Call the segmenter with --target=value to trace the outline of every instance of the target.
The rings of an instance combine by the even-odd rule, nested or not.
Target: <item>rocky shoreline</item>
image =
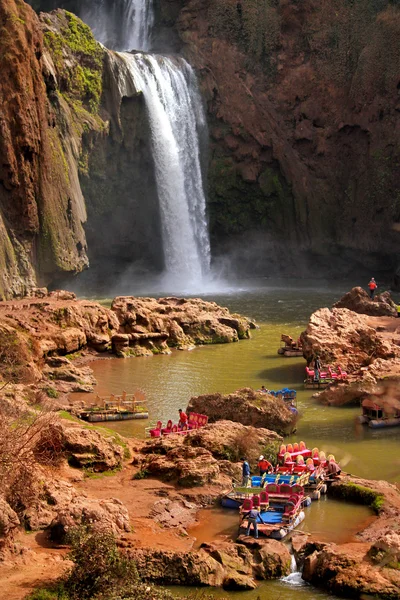
[[[318,353],[323,365],[339,365],[349,374],[345,381],[335,382],[326,389],[315,395],[321,403],[330,405],[359,404],[361,400],[373,396],[377,402],[395,410],[400,409],[400,399],[398,389],[400,378],[400,322],[397,318],[397,309],[387,292],[371,300],[366,292],[358,287],[353,289],[331,308],[322,308],[312,314],[306,330],[301,334],[304,356],[309,364]]]
[[[1,409],[5,426],[29,414],[34,426],[3,429],[0,442],[18,466],[13,474],[0,470],[4,491],[0,498],[0,574],[6,579],[23,565],[38,565],[44,553],[55,569],[49,577],[60,577],[59,557],[65,555],[65,534],[78,524],[86,523],[96,530],[113,532],[121,551],[138,565],[144,581],[159,584],[220,586],[227,590],[255,589],[257,581],[288,575],[291,558],[287,544],[273,540],[257,540],[244,536],[202,544],[198,550],[194,548],[195,540],[188,530],[197,521],[199,509],[215,505],[241,475],[241,458],[245,452],[254,470],[259,453],[271,458],[275,457],[289,418],[286,404],[245,388],[229,395],[213,394],[190,399],[188,410],[209,410],[211,423],[195,432],[148,440],[125,440],[112,431],[87,425],[66,414],[57,415],[46,407],[44,388],[50,382],[64,391],[64,380],[54,377],[54,371],[77,367],[65,353],[85,351],[108,353],[113,349],[113,335],[128,336],[123,353],[132,347],[137,352],[168,351],[178,339],[182,349],[196,343],[234,341],[249,334],[250,322],[210,303],[172,298],[162,300],[119,298],[113,302],[114,310],[61,293],[0,304],[0,328],[17,341],[31,361],[21,375],[31,377],[31,384],[7,384],[1,396]],[[330,496],[370,505],[378,516],[349,543],[333,544],[296,532],[291,535],[291,545],[305,580],[336,595],[358,597],[369,593],[386,600],[398,598],[400,586],[400,530],[400,491],[395,485],[382,481],[370,481],[343,474],[327,491]],[[306,358],[318,351],[325,360],[338,360],[349,372],[349,390],[362,372],[375,377],[374,385],[381,385],[375,365],[386,362],[397,368],[398,346],[387,339],[396,335],[382,319],[394,321],[393,316],[378,317],[356,313],[348,308],[336,307],[315,312],[302,338]],[[21,598],[38,583],[33,575],[22,591],[17,584],[7,584],[14,599]],[[44,539],[43,545],[27,542],[27,530],[35,532],[35,538]],[[23,454],[25,436],[31,436],[27,454]],[[146,337],[147,333],[161,333],[163,337]],[[368,369],[360,367],[368,356]],[[25,470],[23,459],[30,464]]]
[[[1,345],[10,357],[0,375],[1,379],[35,385],[51,398],[74,391],[92,392],[95,382],[90,369],[84,364],[97,357],[126,357],[168,353],[173,349],[188,349],[198,345],[235,342],[250,337],[250,329],[257,327],[251,320],[236,314],[231,314],[228,309],[200,299],[189,299],[172,297],[156,299],[152,298],[116,297],[109,309],[96,302],[77,299],[74,293],[63,291],[49,292],[41,288],[33,291],[28,298],[0,303],[0,329]]]

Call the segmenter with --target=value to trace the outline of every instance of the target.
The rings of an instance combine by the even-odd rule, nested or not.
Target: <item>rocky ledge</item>
[[[234,342],[250,336],[250,329],[256,327],[250,320],[230,312],[213,302],[206,302],[200,299],[164,298],[157,300],[150,298],[119,297],[114,300],[110,309],[90,300],[79,300],[72,292],[60,291],[48,293],[46,289],[35,289],[31,296],[24,299],[0,303],[0,328],[1,346],[7,350],[9,364],[0,373],[0,377],[4,379],[41,383],[45,389],[54,388],[60,392],[79,391],[91,391],[95,382],[88,367],[82,368],[77,359],[83,353],[109,353],[120,357],[169,353],[171,348],[185,349],[196,345]]]
[[[250,388],[244,388],[227,395],[217,393],[192,397],[186,411],[192,411],[208,415],[210,422],[227,419],[251,426],[271,429],[281,434],[289,433],[294,429],[297,418],[289,409],[283,401],[269,394],[257,392]]]
[[[399,561],[400,557],[400,538],[398,526],[400,513],[400,493],[396,487],[384,481],[372,481],[351,477],[345,477],[339,482],[332,484],[329,492],[332,496],[371,505],[378,514],[378,518],[357,535],[357,542],[339,545],[326,543],[308,542],[304,538],[293,543],[296,555],[299,561],[304,561],[303,578],[310,583],[326,589],[334,594],[347,597],[360,598],[366,595],[387,600],[394,600],[399,597],[400,583]]]
[[[256,471],[257,460],[260,453],[275,459],[282,438],[274,431],[262,428],[257,428],[226,420],[221,420],[194,431],[184,436],[178,434],[153,439],[144,444],[134,461],[144,473],[157,476],[169,481],[174,481],[181,487],[203,486],[210,483],[219,486],[219,490],[231,488],[232,479],[241,480],[241,460],[244,455]]]
[[[323,367],[330,365],[335,366],[339,364],[348,375],[346,381],[336,382],[317,396],[322,403],[339,405],[356,402],[371,395],[390,396],[394,383],[400,379],[400,325],[393,308],[393,303],[387,293],[372,301],[362,288],[354,288],[331,308],[321,308],[312,314],[306,330],[301,336],[305,358],[310,364],[317,353],[320,357]]]

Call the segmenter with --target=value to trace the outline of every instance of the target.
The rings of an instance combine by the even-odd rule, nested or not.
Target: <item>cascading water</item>
[[[123,53],[136,88],[142,92],[146,103],[152,135],[152,147],[161,214],[166,275],[177,284],[192,285],[200,282],[202,275],[208,273],[210,264],[210,252],[206,216],[206,206],[203,188],[199,148],[199,132],[206,127],[205,117],[194,74],[189,64],[182,58],[173,59],[163,56]]]
[[[119,51],[132,50],[139,50],[148,51],[150,47],[151,31],[154,19],[152,0],[122,0],[111,2],[104,0],[96,0],[92,2],[83,2],[80,12],[80,16],[91,28],[97,40],[104,44],[108,48]]]
[[[199,137],[207,131],[205,116],[194,72],[188,63],[182,58],[169,58],[165,56],[137,53],[121,52],[120,56],[125,60],[135,89],[142,92],[145,100],[151,131],[151,140],[160,210],[165,270],[161,285],[180,290],[203,290],[204,277],[210,271],[210,251],[200,155]],[[96,38],[106,46],[117,51],[149,50],[154,17],[152,0],[96,0],[89,3],[83,1],[80,15],[92,28]]]

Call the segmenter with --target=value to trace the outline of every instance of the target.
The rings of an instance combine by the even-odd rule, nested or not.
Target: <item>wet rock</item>
[[[397,317],[397,309],[395,304],[391,298],[389,292],[385,292],[381,294],[376,295],[373,301],[362,287],[355,287],[347,293],[337,302],[333,306],[333,308],[345,308],[357,313],[375,316],[390,316]]]
[[[257,585],[255,581],[250,577],[233,572],[224,578],[222,586],[224,590],[235,591],[242,591],[256,589]]]
[[[252,552],[255,562],[255,573],[257,578],[264,579],[270,579],[284,576],[290,573],[291,557],[288,549],[284,543],[277,540],[269,539],[255,539],[249,536],[241,535],[237,538],[237,543],[245,546]]]
[[[198,299],[189,299],[170,297],[157,300],[150,298],[116,297],[113,302],[111,307],[118,317],[122,332],[126,334],[148,336],[148,339],[166,341],[169,346],[179,348],[189,347],[198,344],[232,342],[249,336],[250,321],[238,315],[231,315],[227,309],[219,306],[213,302],[208,302]],[[158,334],[157,338],[154,334]]]
[[[245,425],[273,430],[279,433],[283,433],[289,431],[293,428],[295,421],[293,414],[288,408],[283,401],[267,394],[256,392],[249,388],[244,388],[228,395],[223,395],[219,393],[192,397],[187,408],[187,412],[192,411],[208,415],[210,422],[222,420],[230,420],[241,423]]]

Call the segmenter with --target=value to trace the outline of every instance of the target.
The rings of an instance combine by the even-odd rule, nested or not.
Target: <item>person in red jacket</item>
[[[261,477],[265,474],[272,470],[272,465],[269,461],[265,459],[263,455],[261,455],[258,460],[258,464],[259,472]]]
[[[376,288],[378,287],[376,282],[373,276],[368,284],[368,286],[371,300],[372,299],[373,299]]]
[[[179,409],[179,419],[178,426],[180,429],[185,425],[187,425],[188,419],[188,418],[185,412],[184,413],[182,409]]]

